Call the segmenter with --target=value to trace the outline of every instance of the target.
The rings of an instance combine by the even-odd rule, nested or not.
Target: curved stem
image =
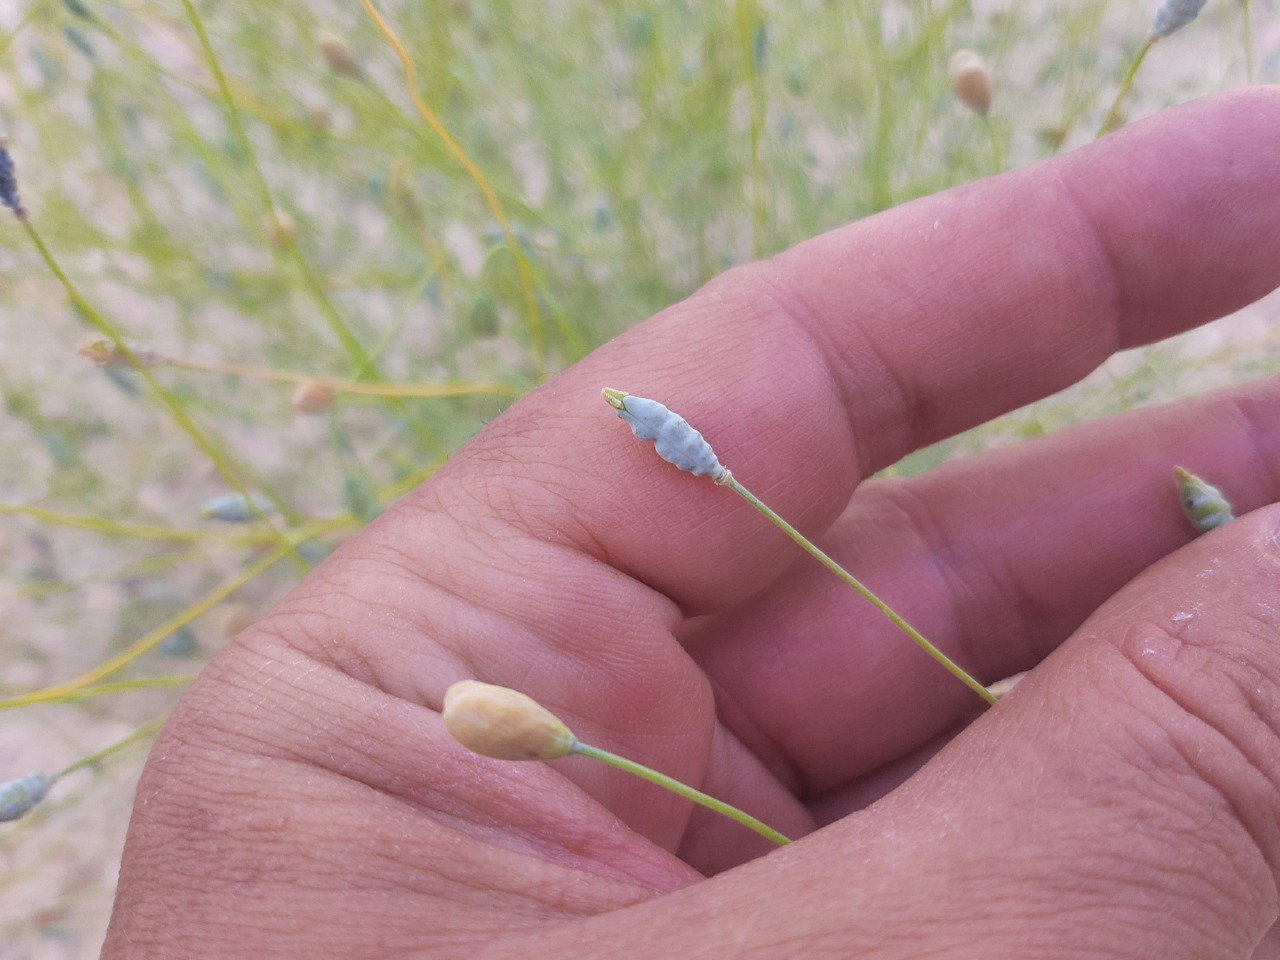
[[[733,806],[644,765],[597,747],[576,740],[569,753],[589,757],[600,761],[653,783],[735,821],[763,836],[779,846],[792,842],[789,838],[756,818]]]
[[[1120,113],[1124,101],[1130,91],[1139,68],[1154,43],[1154,39],[1148,38],[1144,42],[1135,57],[1122,81],[1120,88],[1114,101],[1107,113],[1097,135],[1101,137],[1111,132],[1119,126],[1120,120]]]

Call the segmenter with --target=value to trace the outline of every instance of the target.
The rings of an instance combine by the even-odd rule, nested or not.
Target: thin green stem
[[[764,93],[759,75],[755,45],[757,41],[756,31],[763,29],[754,0],[737,0],[735,6],[744,73],[746,77],[750,117],[749,124],[753,210],[753,254],[757,259],[763,257],[764,243],[763,235],[767,219],[761,153],[764,106]]]
[[[868,588],[735,479],[729,473],[723,483],[731,489],[777,526],[811,555],[855,590],[940,664],[989,704],[994,706],[996,699],[985,687],[937,648]]]
[[[191,0],[183,0],[183,6],[199,41],[202,52],[213,75],[237,145],[247,159],[247,165],[256,186],[263,214],[273,219],[276,215],[275,201],[243,124],[242,118],[228,81],[207,34],[202,20]],[[356,367],[355,379],[382,379],[378,367],[333,303],[294,239],[286,234],[283,238],[283,251],[292,263],[328,325]],[[392,402],[420,441],[439,452],[443,450],[438,441],[409,410],[403,400],[396,399]]]
[[[167,713],[155,718],[137,729],[121,740],[95,753],[76,761],[51,777],[54,782],[73,772],[99,763],[108,757],[138,742],[154,735],[160,728],[167,717]]]
[[[783,845],[790,843],[790,839],[756,818],[735,807],[644,765],[597,747],[576,740],[569,753],[590,757],[653,783],[735,821],[752,830],[776,844]]]
[[[116,655],[79,677],[17,696],[0,700],[0,711],[28,706],[37,703],[60,701],[69,694],[73,694],[102,681],[161,644],[166,637],[185,626],[230,596],[278,562],[296,551],[296,547],[337,525],[337,521],[318,521],[285,536],[285,541],[232,578],[186,607],[183,611],[155,627]]]
[[[58,702],[64,704],[117,693],[131,692],[142,689],[177,687],[185,687],[195,680],[197,674],[175,674],[165,676],[142,678],[98,684],[64,695]]]
[[[1114,102],[1108,111],[1098,131],[1097,136],[1101,137],[1111,132],[1119,126],[1123,102],[1130,91],[1139,68],[1154,43],[1154,39],[1148,38],[1143,43],[1131,64],[1122,82]]]
[[[116,326],[92,306],[73,283],[29,219],[24,217],[20,222],[35,246],[45,264],[61,285],[75,308],[93,327],[110,340],[115,349],[135,370],[166,409],[175,422],[207,457],[232,488],[244,497],[265,527],[279,543],[288,544],[287,535],[274,524],[256,504],[250,492],[233,467],[229,455],[222,450],[200,429],[184,407],[157,380],[131,349]],[[284,506],[277,495],[264,488],[264,492],[279,509]],[[310,568],[299,556],[297,561]]]
[[[982,114],[982,121],[988,135],[992,151],[994,167],[994,172],[998,174],[1003,171],[1003,160],[999,142],[996,132],[988,114]]]
[[[1243,0],[1243,35],[1245,51],[1246,71],[1246,79],[1251,85],[1254,81],[1253,41],[1250,0]]]
[[[401,61],[407,93],[415,109],[436,135],[447,150],[475,184],[491,214],[497,222],[514,257],[526,313],[535,370],[541,375],[545,360],[545,352],[543,322],[535,291],[533,272],[506,211],[486,176],[423,98],[419,90],[414,61],[395,32],[369,0],[360,0],[365,11]]]

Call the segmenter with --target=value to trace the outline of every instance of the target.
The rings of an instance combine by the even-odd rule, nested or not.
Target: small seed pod
[[[285,250],[295,242],[297,234],[295,221],[288,213],[282,210],[264,213],[261,219],[262,227],[268,241],[272,247],[278,250]]]
[[[502,760],[548,760],[563,757],[571,753],[577,741],[567,726],[557,717],[528,696],[511,689],[468,679],[452,685],[445,694],[442,716],[446,729],[460,744],[481,755]]]
[[[719,483],[728,482],[729,471],[718,459],[709,443],[681,417],[657,401],[631,395],[619,390],[605,388],[602,392],[605,400],[629,426],[638,439],[655,441],[655,450],[663,459],[696,476],[709,475]]]
[[[1166,37],[1189,24],[1196,18],[1205,4],[1205,0],[1164,0],[1157,10],[1148,38],[1150,42]]]
[[[318,131],[324,133],[329,132],[333,123],[333,118],[332,111],[328,105],[324,104],[317,104],[308,111],[308,122]]]
[[[34,773],[24,777],[0,783],[0,822],[16,820],[26,814],[45,797],[53,783],[53,779],[44,773]]]
[[[7,137],[0,136],[0,203],[6,206],[21,220],[25,220],[28,215],[19,198],[14,161],[9,153]]]
[[[990,109],[993,97],[993,85],[990,71],[984,59],[975,51],[963,49],[956,52],[951,58],[949,64],[949,71],[952,88],[955,95],[961,102],[977,113],[983,116],[987,115]]]
[[[260,494],[253,494],[250,499],[239,493],[232,493],[212,498],[201,509],[201,513],[204,517],[230,523],[246,523],[257,519],[260,514],[272,515],[275,511],[275,506],[269,499]]]
[[[127,356],[113,343],[105,339],[93,339],[77,349],[78,354],[88,359],[100,368],[129,367],[133,368],[158,366],[168,362],[167,358],[150,349],[142,348],[130,348],[131,356]]]
[[[1181,467],[1175,466],[1173,471],[1177,484],[1181,508],[1187,519],[1199,533],[1205,533],[1235,518],[1232,506],[1219,489]]]
[[[87,5],[83,0],[63,0],[64,7],[73,15],[81,19],[92,22],[96,19],[94,15]]]
[[[331,407],[335,393],[334,388],[328,384],[318,381],[307,381],[299,385],[293,395],[291,405],[294,412],[300,414],[319,414],[327,412]]]
[[[361,68],[345,41],[334,33],[324,32],[317,37],[317,44],[323,59],[330,70],[337,74],[352,78],[357,78],[361,76]]]

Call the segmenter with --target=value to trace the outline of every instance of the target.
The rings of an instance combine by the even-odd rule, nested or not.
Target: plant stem
[[[752,816],[737,808],[644,765],[600,748],[576,741],[570,751],[570,755],[576,754],[592,758],[644,779],[729,818],[745,826],[778,845],[784,845],[791,842],[789,838]]]
[[[456,161],[475,184],[491,214],[496,221],[515,260],[518,280],[526,312],[533,364],[537,373],[542,374],[545,360],[543,322],[536,294],[532,269],[503,205],[483,172],[422,97],[419,91],[414,61],[394,31],[369,0],[360,0],[364,9],[400,60],[403,68],[406,91],[414,107]]]
[[[1124,101],[1131,89],[1138,70],[1152,46],[1154,41],[1148,37],[1143,43],[1131,64],[1121,84],[1120,88],[1114,101],[1107,113],[1097,135],[1101,137],[1113,131],[1120,124],[1120,112]]]
[[[990,705],[996,704],[996,698],[980,683],[929,641],[868,588],[746,488],[729,473],[724,483],[777,526],[811,555],[856,591],[947,670],[977,694]]]
[[[51,780],[56,781],[77,770],[94,765],[137,742],[153,735],[160,729],[168,715],[167,712],[143,725],[121,740],[93,754],[80,759],[52,776]]]
[[[988,114],[982,114],[982,121],[989,138],[992,150],[994,166],[994,172],[998,174],[1003,172],[1003,161],[999,141],[993,125]]]
[[[200,429],[187,411],[170,392],[161,385],[126,343],[120,330],[89,303],[62,268],[40,233],[28,219],[22,219],[21,223],[45,264],[63,288],[73,306],[85,320],[110,341],[114,348],[137,372],[177,425],[205,455],[236,492],[244,496],[259,520],[279,543],[286,544],[288,539],[284,531],[277,527],[253,501],[250,492],[229,455],[222,447]],[[258,485],[278,509],[285,505],[276,494],[264,485]],[[297,560],[306,570],[310,567],[298,556]]]
[[[1242,14],[1243,18],[1243,36],[1245,52],[1246,72],[1246,81],[1251,85],[1254,81],[1254,68],[1250,0],[1243,0]]]

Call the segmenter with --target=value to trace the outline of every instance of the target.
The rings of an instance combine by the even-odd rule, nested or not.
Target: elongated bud
[[[230,523],[248,523],[258,518],[260,514],[272,515],[276,508],[270,500],[261,494],[253,494],[249,499],[238,492],[211,498],[201,509],[202,516]]]
[[[125,367],[152,367],[165,364],[169,359],[152,350],[144,348],[130,348],[131,356],[127,356],[113,343],[105,339],[93,339],[77,349],[79,355],[88,359],[100,368]]]
[[[0,822],[16,820],[27,813],[45,797],[54,780],[44,773],[34,773],[24,777],[0,783]]]
[[[989,112],[993,97],[993,85],[990,71],[984,59],[975,51],[963,49],[956,52],[951,58],[949,64],[949,71],[952,88],[955,95],[961,102],[977,113],[984,116]]]
[[[1205,0],[1164,0],[1157,10],[1148,38],[1151,42],[1166,37],[1189,24],[1196,18],[1205,4]]]
[[[9,153],[7,137],[0,136],[0,203],[6,206],[21,220],[25,220],[28,215],[19,198],[14,161]]]
[[[1219,489],[1181,467],[1175,466],[1173,471],[1177,484],[1181,508],[1187,519],[1199,533],[1205,533],[1235,518],[1232,506]]]
[[[728,469],[719,461],[709,443],[681,417],[657,401],[631,395],[612,388],[606,388],[601,392],[605,400],[629,426],[638,439],[655,441],[655,450],[663,459],[696,476],[710,475],[717,483],[727,483],[730,476]]]
[[[548,760],[563,757],[571,753],[577,741],[567,726],[557,717],[528,696],[512,689],[471,680],[453,684],[445,694],[443,716],[446,729],[460,743],[477,754],[501,760]]]
[[[337,74],[353,78],[361,77],[361,68],[345,41],[334,33],[324,32],[317,37],[317,44],[323,59],[330,70]]]

